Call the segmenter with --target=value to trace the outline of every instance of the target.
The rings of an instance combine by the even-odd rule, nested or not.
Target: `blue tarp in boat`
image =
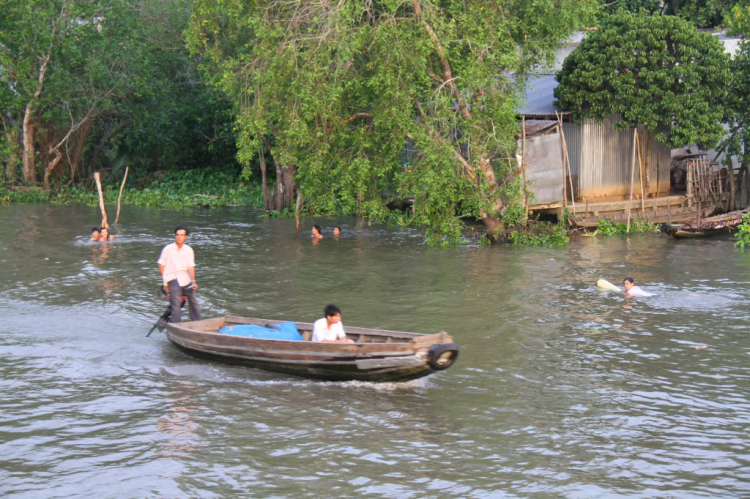
[[[305,341],[298,331],[295,322],[286,322],[277,324],[264,326],[254,325],[235,325],[222,327],[217,333],[222,334],[256,338],[298,341]]]

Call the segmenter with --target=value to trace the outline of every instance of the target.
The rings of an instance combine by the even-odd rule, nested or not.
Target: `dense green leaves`
[[[387,202],[402,196],[414,195],[414,220],[430,224],[430,234],[456,236],[462,224],[456,215],[480,216],[484,220],[498,220],[508,199],[518,199],[519,185],[513,163],[506,160],[513,153],[518,127],[515,103],[528,70],[549,59],[561,41],[590,18],[596,7],[595,2],[566,0],[512,1],[459,1],[303,2],[220,0],[196,0],[188,36],[189,47],[202,58],[205,74],[236,102],[239,158],[249,171],[260,152],[269,152],[274,164],[294,166],[297,187],[304,193],[305,205],[311,212],[357,214],[380,220],[388,216]]]
[[[4,133],[0,137],[0,162],[12,159],[13,152],[29,142],[20,132],[26,110],[31,109],[28,123],[34,134],[30,139],[36,163],[26,177],[31,182],[40,179],[44,170],[61,180],[86,180],[94,169],[119,175],[127,163],[135,172],[202,167],[214,164],[236,166],[231,106],[220,93],[201,80],[185,46],[183,30],[188,26],[191,0],[6,0],[0,10],[0,104],[4,110],[2,123]],[[62,156],[58,167],[51,163],[57,152]],[[16,178],[17,168],[12,165],[6,169],[12,173],[10,180]]]
[[[695,144],[702,146],[714,146],[723,135],[721,122],[723,110],[722,105],[729,78],[729,56],[724,53],[722,44],[710,34],[697,32],[694,26],[677,17],[620,11],[605,20],[600,29],[589,34],[580,45],[566,60],[557,78],[560,83],[555,92],[560,107],[574,111],[578,117],[592,117],[600,120],[618,112],[623,120],[617,125],[624,129],[640,125],[651,131],[660,132],[659,138],[673,147]]]

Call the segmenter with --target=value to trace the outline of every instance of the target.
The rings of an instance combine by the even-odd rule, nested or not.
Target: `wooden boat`
[[[729,235],[732,233],[732,228],[728,227],[692,227],[682,224],[671,225],[667,224],[662,224],[660,230],[671,238],[680,239],[703,238],[722,234]]]
[[[646,211],[636,210],[634,205],[631,215],[631,220],[638,218],[645,218],[655,224],[659,223],[684,222],[697,217],[698,213],[697,207],[690,208],[686,207],[673,209],[663,209],[655,211]],[[573,226],[585,228],[596,228],[600,220],[605,219],[615,222],[622,223],[627,223],[627,213],[620,213],[613,215],[590,216],[580,217],[568,217]],[[715,209],[715,205],[707,205],[701,209],[701,218],[710,215]]]
[[[166,335],[171,342],[191,354],[235,364],[240,364],[276,372],[318,379],[341,381],[353,380],[377,382],[388,382],[413,380],[450,367],[458,357],[458,348],[448,333],[422,334],[351,327],[347,326],[345,330],[348,338],[353,339],[356,343],[327,343],[310,341],[313,324],[297,322],[296,327],[306,341],[290,341],[219,334],[218,330],[225,326],[252,324],[263,326],[278,324],[283,321],[228,316],[197,321],[166,324]]]
[[[750,213],[750,209],[744,209],[730,212],[710,217],[690,220],[683,224],[674,224],[676,225],[664,224],[661,227],[661,232],[666,233],[669,237],[679,239],[707,237],[718,235],[729,235],[738,228],[736,227],[743,222],[743,217]]]

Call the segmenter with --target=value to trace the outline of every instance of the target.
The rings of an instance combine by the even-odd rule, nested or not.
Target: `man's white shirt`
[[[327,320],[325,317],[315,321],[313,330],[312,341],[328,341],[346,338],[342,322],[333,323],[329,329],[327,325]]]
[[[163,248],[157,264],[164,266],[163,279],[164,285],[176,278],[181,288],[188,285],[192,282],[188,269],[195,266],[194,253],[191,247],[184,243],[181,249],[178,248],[176,243],[171,243]]]

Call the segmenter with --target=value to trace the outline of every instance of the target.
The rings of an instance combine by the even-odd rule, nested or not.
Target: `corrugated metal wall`
[[[533,137],[526,140],[527,177],[528,187],[533,195],[534,203],[549,203],[563,200],[563,174],[562,147],[559,133],[551,133],[546,135]]]
[[[577,177],[580,173],[581,156],[582,146],[583,128],[581,124],[575,124],[571,122],[563,122],[563,131],[565,136],[565,140],[568,152],[568,158],[570,162],[570,174]]]
[[[615,125],[620,119],[619,115],[613,115],[600,123],[585,117],[580,124],[565,124],[564,129],[573,175],[578,169],[578,198],[599,198],[628,196],[630,192],[631,174],[634,135],[632,129],[619,131],[615,129]],[[659,171],[659,187],[662,192],[668,191],[669,182],[670,150],[652,135],[649,152],[651,161],[650,170],[650,193],[656,193],[657,183],[657,166]],[[638,164],[636,156],[635,188],[638,193]],[[645,134],[642,130],[639,134],[645,141]]]
[[[663,143],[656,140],[656,134],[651,132],[650,137],[651,139],[649,153],[650,151],[650,175],[649,194],[657,194],[657,186],[659,194],[669,194],[670,188],[671,149]],[[639,131],[641,137],[645,137],[645,130],[643,134]]]

